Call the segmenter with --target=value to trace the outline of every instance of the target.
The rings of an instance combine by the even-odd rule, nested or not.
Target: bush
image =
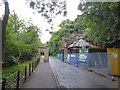
[[[18,62],[15,56],[9,55],[11,56],[9,56],[3,60],[3,67],[7,67],[15,65],[19,64],[18,63]]]
[[[21,55],[20,58],[19,62],[21,63],[31,60],[33,57],[33,55],[29,53],[25,53]]]

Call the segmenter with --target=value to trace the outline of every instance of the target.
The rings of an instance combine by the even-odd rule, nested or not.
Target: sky
[[[33,24],[37,25],[40,29],[41,28],[42,35],[41,36],[41,41],[44,45],[47,41],[49,41],[51,37],[51,34],[48,34],[50,33],[45,30],[51,26],[47,23],[46,22],[44,18],[38,13],[33,14],[33,10],[29,8],[27,4],[25,4],[25,1],[27,0],[8,0],[10,9],[10,13],[11,12],[14,10],[20,18],[21,19],[29,20],[31,18],[33,22]],[[58,15],[56,19],[55,19],[53,23],[54,23],[54,28],[55,26],[54,31],[60,30],[58,29],[61,28],[57,26],[64,20],[67,19],[74,20],[77,16],[78,15],[82,13],[78,10],[77,11],[77,7],[80,1],[78,0],[73,0],[75,1],[71,0],[66,0],[67,2],[67,13],[68,13],[67,17],[63,17],[60,15]],[[3,13],[4,15],[4,3],[3,5],[2,0],[0,0],[0,6],[1,4],[0,9],[0,19]]]

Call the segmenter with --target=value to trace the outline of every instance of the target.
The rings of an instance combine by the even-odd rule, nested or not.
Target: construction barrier
[[[66,62],[67,62],[73,65],[81,65],[87,62],[88,62],[88,53],[74,53],[70,54],[67,54],[66,57]]]
[[[112,53],[112,57],[110,58],[113,58],[111,64],[112,68],[111,66],[109,70],[113,75],[118,76],[120,76],[120,48],[107,48],[107,52],[110,53]]]
[[[58,60],[62,60],[63,55],[61,54],[57,54],[57,56]]]
[[[67,54],[66,57],[66,62],[71,64],[74,65],[78,63],[78,61],[79,53],[74,53],[72,54]]]
[[[115,75],[111,72],[115,72],[115,70],[111,67],[113,67],[112,60],[113,62],[113,57],[112,55],[114,54],[110,53],[102,53],[104,52],[100,53],[91,53],[85,52],[87,53],[75,53],[67,54],[66,57],[66,61],[64,61],[72,65],[78,65],[76,66],[84,68],[89,69],[98,73],[102,74],[106,76],[113,76]],[[62,58],[62,55],[60,54],[59,53],[58,58]],[[115,68],[115,63],[114,66]]]
[[[107,66],[107,53],[89,53],[88,58],[89,59],[88,62],[89,67],[102,68],[106,68]]]

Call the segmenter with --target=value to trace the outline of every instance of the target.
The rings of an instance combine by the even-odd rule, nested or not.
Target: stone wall
[[[49,48],[47,47],[43,47],[39,48],[39,56],[42,51],[44,54],[44,62],[49,62]]]

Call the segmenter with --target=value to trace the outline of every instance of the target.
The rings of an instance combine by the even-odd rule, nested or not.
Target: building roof
[[[82,39],[80,39],[76,41],[71,44],[68,48],[77,47],[95,47],[93,45],[89,43]]]

